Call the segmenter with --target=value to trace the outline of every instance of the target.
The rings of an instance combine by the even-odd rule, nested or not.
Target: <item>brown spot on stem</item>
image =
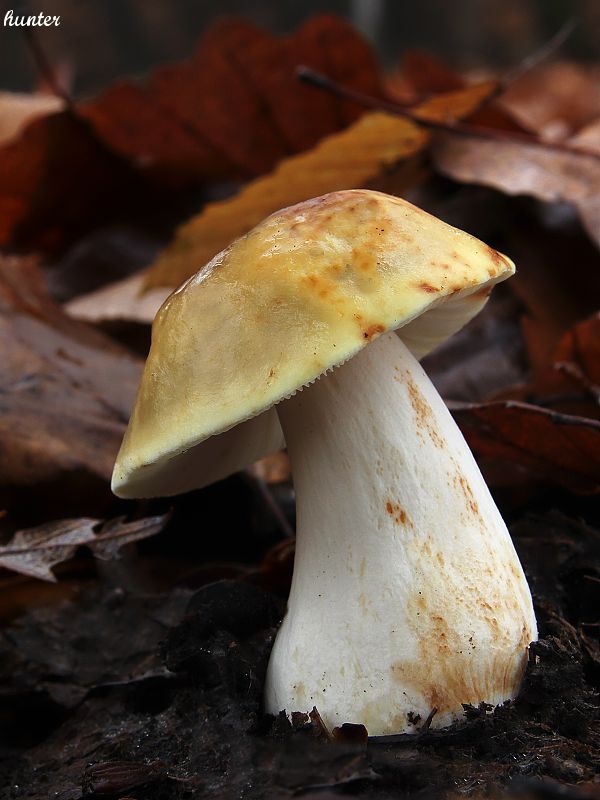
[[[425,399],[417,386],[410,377],[407,372],[404,377],[404,381],[408,389],[409,397],[416,419],[417,424],[420,428],[428,433],[434,445],[440,449],[445,448],[445,442],[438,432],[436,422],[431,408]]]
[[[455,480],[462,491],[469,509],[473,514],[479,516],[479,509],[471,488],[467,480],[461,472],[457,472]]]
[[[388,514],[392,517],[397,524],[407,525],[413,525],[409,518],[405,510],[397,503],[388,500],[386,503],[386,510]]]

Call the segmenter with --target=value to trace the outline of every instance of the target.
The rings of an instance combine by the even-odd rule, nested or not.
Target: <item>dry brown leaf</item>
[[[330,15],[318,15],[286,38],[276,37],[242,20],[225,20],[207,32],[194,56],[186,62],[160,68],[144,82],[120,81],[96,98],[32,121],[18,138],[0,146],[0,245],[57,250],[100,221],[146,216],[149,209],[165,204],[165,192],[211,181],[253,177],[271,168],[280,158],[313,145],[322,136],[345,127],[364,112],[358,105],[319,93],[299,84],[294,70],[303,62],[360,91],[381,97],[380,73],[375,57],[365,40],[345,21]]]
[[[501,395],[502,399],[511,398],[541,405],[568,414],[600,420],[600,312],[577,324],[561,338],[548,364],[536,374],[532,382],[506,390]]]
[[[94,223],[141,210],[151,201],[152,194],[131,167],[107,149],[97,138],[87,123],[66,110],[35,119],[27,125],[21,136],[0,147],[0,246],[22,246],[55,250]]]
[[[210,178],[246,177],[261,174],[287,155],[307,149],[325,135],[346,126],[362,113],[361,107],[312,91],[298,82],[295,72],[299,64],[306,64],[360,90],[380,96],[379,69],[374,55],[364,40],[345,20],[324,13],[307,20],[298,30],[285,37],[276,37],[245,20],[232,18],[217,22],[204,36],[190,61],[161,67],[144,83],[120,82],[93,101],[79,108],[79,113],[88,120],[102,141],[120,155],[160,181],[190,184]]]
[[[59,111],[64,108],[64,100],[53,95],[38,93],[29,94],[8,92],[0,92],[0,147],[17,136],[26,125],[35,118]]]
[[[232,241],[245,233],[274,211],[312,197],[336,190],[361,186],[381,170],[396,164],[399,160],[417,152],[427,140],[427,135],[411,122],[380,113],[366,115],[346,131],[326,138],[314,149],[306,153],[283,160],[273,172],[250,183],[231,200],[209,204],[201,213],[179,229],[174,241],[152,266],[149,276],[149,286],[178,285],[201,267]]]
[[[209,204],[203,211],[180,228],[172,244],[159,257],[151,269],[148,286],[176,286],[193,274],[225,247],[276,210],[331,191],[363,186],[383,171],[388,170],[419,152],[429,142],[429,133],[409,120],[383,113],[372,113],[364,116],[348,129],[323,140],[312,150],[282,161],[273,172],[250,183],[233,199]],[[433,98],[412,110],[424,119],[443,121],[463,117],[479,106],[494,91],[495,83],[487,83]]]
[[[590,237],[600,246],[600,158],[571,150],[561,150],[534,143],[527,143],[499,138],[489,138],[443,133],[436,136],[432,149],[434,161],[440,172],[460,182],[490,186],[511,195],[529,195],[543,201],[552,202],[561,201],[570,203],[575,206]]]
[[[568,141],[571,145],[589,150],[600,154],[600,118],[590,123],[578,131],[579,132]]]
[[[96,533],[96,529],[101,525],[101,520],[88,518],[57,520],[37,527],[16,532],[8,544],[0,547],[0,567],[31,577],[52,582],[57,580],[51,569],[72,557],[78,547],[87,546],[96,557],[102,560],[112,560],[118,558],[122,547],[140,540],[148,538],[160,532],[168,521],[168,515],[144,518],[127,523],[121,518],[106,522]]]
[[[499,102],[527,128],[547,138],[565,140],[600,114],[600,90],[597,71],[572,62],[560,61],[541,65],[534,70],[523,75],[504,92]]]
[[[78,296],[63,306],[68,314],[83,321],[95,323],[124,320],[145,323],[151,323],[156,313],[171,290],[161,287],[147,291],[143,291],[146,278],[146,271],[142,271],[122,280],[110,283],[92,292]]]
[[[283,451],[278,451],[262,458],[252,464],[250,469],[254,475],[268,484],[276,484],[291,480],[291,465],[287,453]]]
[[[465,84],[464,78],[450,66],[428,52],[417,49],[409,49],[403,53],[401,61],[401,70],[404,77],[413,88],[418,96],[458,90],[464,88]]]
[[[525,483],[539,483],[562,487],[579,494],[595,494],[600,492],[600,421],[556,412],[519,402],[508,401],[476,405],[449,404],[454,416],[483,469],[489,483],[513,486]]]
[[[58,481],[66,479],[62,496],[46,491],[49,503],[55,498],[68,513],[77,513],[78,503],[85,503],[84,487],[101,485],[108,496],[108,480],[125,427],[141,371],[141,362],[94,330],[67,317],[46,295],[40,273],[33,261],[5,258],[0,260],[0,348],[3,360],[0,385],[0,507],[11,507],[16,490],[33,498],[32,490],[43,484],[55,486]]]

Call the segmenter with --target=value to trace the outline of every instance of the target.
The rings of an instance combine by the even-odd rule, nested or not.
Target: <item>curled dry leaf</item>
[[[454,416],[491,484],[513,485],[521,483],[541,483],[562,487],[579,494],[595,494],[600,492],[600,421],[556,412],[519,402],[507,401],[482,404],[449,404]],[[494,467],[489,472],[485,467]]]
[[[95,529],[102,524],[100,520],[87,518],[59,520],[30,529],[18,531],[7,545],[0,546],[0,567],[38,579],[54,582],[56,578],[52,572],[52,567],[69,559],[80,545],[88,547],[96,557],[102,560],[110,560],[118,558],[120,549],[126,545],[155,535],[163,529],[168,520],[168,515],[145,518],[127,523],[121,518],[106,522],[97,533]]]
[[[77,502],[87,479],[103,485],[108,479],[125,427],[141,371],[141,362],[94,330],[67,317],[46,295],[40,272],[30,259],[0,258],[0,346],[3,362],[0,378],[0,465],[1,505],[12,506],[12,490],[38,486],[42,483],[54,485],[63,477],[77,475],[76,482],[64,489],[63,508]]]
[[[594,242],[600,247],[600,156],[579,152],[575,149],[558,149],[535,142],[529,143],[498,138],[489,138],[444,133],[436,135],[432,150],[434,163],[440,172],[459,182],[490,186],[510,195],[528,195],[547,202],[564,201],[575,206],[588,233]]]
[[[144,291],[144,286],[147,272],[143,271],[125,279],[108,284],[92,292],[77,297],[65,304],[64,308],[67,313],[78,319],[92,323],[117,320],[124,320],[145,323],[152,322],[156,313],[171,290],[160,287]]]
[[[421,151],[429,141],[429,133],[409,120],[383,113],[372,113],[364,116],[345,131],[327,137],[310,151],[282,160],[273,172],[250,183],[237,195],[229,200],[213,203],[179,229],[173,242],[154,264],[149,275],[148,286],[177,286],[233,241],[276,210],[331,191],[364,186],[383,171],[390,170]],[[494,91],[495,84],[487,82],[461,91],[437,96],[412,110],[424,120],[445,120],[465,117]]]

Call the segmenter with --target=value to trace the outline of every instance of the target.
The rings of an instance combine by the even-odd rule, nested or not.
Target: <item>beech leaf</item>
[[[600,157],[594,154],[586,154],[573,149],[556,149],[540,143],[528,143],[497,138],[488,138],[444,133],[436,136],[432,149],[433,160],[439,171],[459,182],[489,186],[510,195],[528,195],[546,202],[568,202],[575,206],[588,233],[596,245],[600,246]]]
[[[208,205],[195,217],[180,227],[172,244],[159,257],[151,269],[147,286],[177,286],[233,241],[276,210],[331,191],[364,186],[384,171],[390,170],[419,152],[428,144],[430,135],[424,128],[407,119],[380,112],[374,112],[364,116],[345,131],[327,137],[311,150],[281,161],[274,171],[249,183],[233,198]],[[460,91],[434,97],[412,110],[424,120],[439,121],[464,117],[481,104],[495,89],[494,82],[486,82]]]
[[[243,20],[225,20],[207,32],[190,61],[160,68],[144,82],[120,81],[95,98],[67,110],[34,120],[19,137],[0,147],[0,246],[31,244],[50,250],[59,248],[94,223],[135,214],[164,201],[163,191],[201,185],[210,180],[228,180],[252,177],[269,169],[281,158],[312,146],[324,135],[343,128],[364,112],[359,106],[300,86],[294,71],[299,64],[306,63],[363,92],[381,97],[380,75],[375,56],[363,38],[346,21],[326,14],[309,19],[298,31],[285,38],[276,37]]]

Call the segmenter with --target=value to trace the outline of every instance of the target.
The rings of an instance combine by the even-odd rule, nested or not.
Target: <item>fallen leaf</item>
[[[283,451],[278,451],[262,458],[252,464],[250,469],[254,475],[263,481],[268,484],[276,484],[291,480],[291,467],[288,455]]]
[[[57,503],[71,514],[88,502],[83,488],[95,486],[108,496],[108,480],[125,427],[141,371],[141,362],[106,337],[67,316],[46,296],[40,271],[30,259],[0,258],[0,337],[3,365],[0,381],[0,506],[13,507],[15,492],[24,495],[22,504],[26,512],[38,513],[37,504],[32,502],[36,488],[54,486],[54,491],[46,491],[46,502]],[[57,482],[66,480],[62,493],[56,493]]]
[[[600,312],[589,319],[578,324],[563,337],[554,355],[554,367],[560,364],[571,364],[577,367],[586,381],[595,386],[600,386]]]
[[[77,520],[62,520],[43,525],[35,528],[17,532],[7,546],[0,546],[0,567],[32,577],[53,582],[57,579],[51,571],[52,567],[70,558],[78,547],[94,539],[94,529],[98,524],[99,520],[82,518]]]
[[[118,558],[120,549],[126,545],[153,536],[162,530],[168,521],[168,515],[154,517],[150,517],[126,523],[120,518],[105,523],[96,534],[95,529],[102,525],[100,520],[87,518],[59,520],[33,528],[16,532],[8,544],[0,547],[0,567],[38,579],[54,582],[56,578],[51,570],[54,566],[71,558],[79,546],[87,546],[96,557],[102,560],[112,560]]]
[[[444,174],[460,182],[490,186],[511,195],[529,195],[545,202],[568,202],[575,206],[588,233],[594,242],[600,246],[600,157],[571,150],[556,149],[540,144],[502,139],[444,133],[436,135],[432,150],[433,159],[438,170]]]
[[[409,49],[402,54],[401,65],[402,73],[417,94],[421,96],[456,91],[465,87],[465,81],[462,75],[428,52],[417,49]]]
[[[38,93],[29,94],[8,92],[0,92],[0,146],[17,136],[27,124],[35,118],[59,111],[64,108],[64,100],[53,95]]]
[[[530,482],[562,487],[578,494],[595,494],[600,492],[600,422],[594,420],[552,411],[516,401],[507,401],[482,404],[449,404],[455,418],[491,484],[512,485]]]
[[[455,92],[473,85],[483,86],[487,82],[470,83],[466,78],[443,62],[430,54],[419,50],[409,50],[402,57],[401,80],[387,78],[386,87],[390,93],[401,101],[406,98],[412,98],[411,106],[432,94]],[[466,118],[471,125],[500,130],[526,132],[527,130],[508,109],[500,104],[493,96],[496,92],[492,91],[484,105],[471,111]],[[494,88],[499,91],[500,83],[494,80]]]
[[[21,136],[0,147],[0,246],[23,246],[55,250],[67,240],[74,238],[91,224],[127,213],[131,216],[131,209],[144,209],[149,199],[148,190],[129,166],[105,147],[96,137],[88,124],[67,110],[36,119],[27,126]]]
[[[158,310],[171,290],[161,287],[144,291],[144,286],[147,279],[145,270],[125,279],[111,283],[90,293],[78,296],[64,305],[64,310],[70,315],[83,321],[94,323],[117,320],[122,320],[151,323]]]
[[[59,247],[98,220],[115,219],[160,201],[158,189],[150,193],[146,178],[163,190],[191,186],[210,180],[255,176],[272,167],[281,157],[312,146],[320,137],[346,126],[363,112],[362,107],[309,90],[298,83],[294,69],[304,62],[361,91],[381,96],[379,69],[371,49],[346,21],[325,14],[307,21],[295,34],[279,39],[244,21],[232,20],[219,23],[202,40],[197,52],[187,63],[160,68],[144,83],[121,81],[96,98],[65,111],[39,118],[27,126],[21,137],[0,148],[0,245],[32,245],[51,250]]]
[[[503,94],[500,100],[501,106],[508,111],[527,128],[554,140],[565,140],[600,114],[600,92],[597,69],[566,61],[557,61],[552,63],[543,64],[519,77]]]
[[[297,82],[296,67],[304,63],[360,90],[380,96],[381,90],[375,57],[360,35],[346,22],[329,14],[311,18],[291,36],[278,38],[243,20],[229,19],[216,24],[202,39],[197,51],[188,62],[159,68],[144,85],[122,82],[79,110],[108,146],[142,169],[164,178],[188,184],[209,178],[246,177],[264,173],[284,156],[307,149],[325,135],[346,126],[362,113],[362,108],[313,91]]]
[[[600,154],[600,118],[593,121],[579,130],[576,135],[569,139],[569,143],[574,146],[586,149]]]
[[[510,389],[502,393],[502,399],[509,398],[526,401],[568,414],[600,420],[600,312],[592,317],[577,324],[563,336],[556,348],[549,363],[534,376],[534,380],[522,386]]]
[[[173,242],[159,257],[149,272],[148,286],[176,286],[193,274],[216,254],[276,210],[331,191],[363,186],[382,172],[391,170],[423,149],[429,140],[429,133],[409,120],[388,114],[377,112],[365,115],[345,131],[325,138],[313,150],[282,160],[273,172],[250,183],[231,199],[207,205],[201,213],[180,227]],[[494,89],[495,84],[487,82],[459,92],[435,97],[412,110],[424,120],[445,120],[464,116],[481,104]]]
[[[250,183],[233,199],[210,204],[197,216],[179,228],[172,244],[160,255],[148,274],[148,286],[177,286],[206,263],[218,252],[276,210],[315,196],[339,189],[361,186],[382,169],[390,168],[401,159],[418,152],[427,140],[427,135],[411,122],[381,113],[367,114],[346,131],[326,138],[313,150],[281,161],[275,171]]]

